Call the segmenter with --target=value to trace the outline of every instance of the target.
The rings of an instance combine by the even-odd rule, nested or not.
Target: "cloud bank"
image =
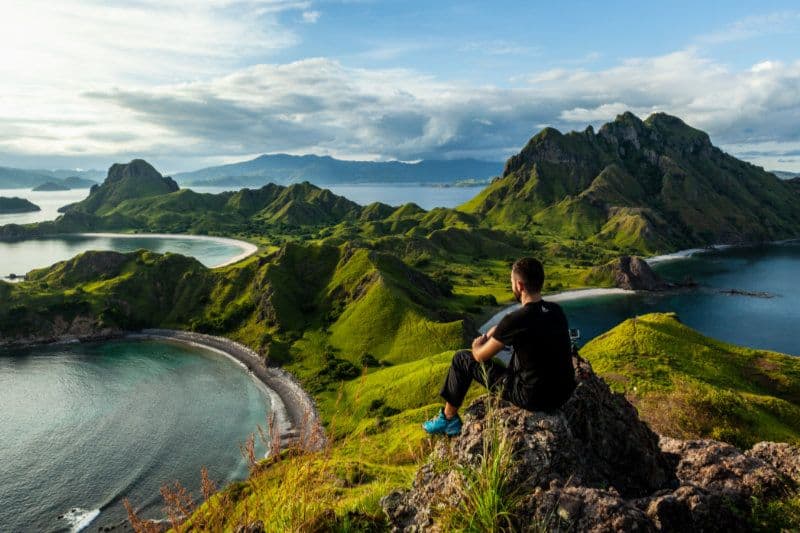
[[[301,29],[311,30],[327,20],[311,1],[246,0],[211,0],[190,6],[177,0],[142,0],[120,5],[97,1],[64,0],[54,5],[42,0],[10,1],[0,22],[0,38],[5,50],[0,61],[0,113],[0,164],[26,163],[30,167],[68,164],[106,166],[109,162],[139,156],[154,160],[169,172],[274,152],[330,154],[338,157],[407,160],[466,157],[501,160],[515,152],[544,125],[566,130],[597,126],[628,109],[643,117],[655,111],[669,112],[710,133],[714,142],[728,151],[769,168],[800,169],[800,62],[763,61],[744,68],[733,68],[710,57],[703,44],[745,39],[773,28],[792,28],[800,18],[792,12],[747,19],[696,40],[697,45],[654,57],[631,57],[594,70],[578,60],[559,69],[519,71],[512,80],[486,78],[486,85],[444,79],[409,68],[357,68],[327,56],[280,62],[271,57],[298,44]],[[504,41],[488,41],[475,44],[488,54],[512,56],[523,50]],[[465,44],[458,53],[470,53]]]
[[[406,159],[470,157],[502,159],[515,151],[540,128],[548,124],[567,130],[600,124],[629,109],[643,117],[660,110],[679,116],[694,126],[711,132],[713,141],[756,159],[792,155],[800,146],[800,61],[790,64],[763,62],[742,71],[732,71],[690,49],[652,58],[629,59],[607,70],[564,69],[530,73],[508,89],[494,86],[470,87],[441,81],[407,70],[370,70],[349,68],[334,60],[319,58],[284,64],[262,64],[211,80],[135,91],[119,89],[89,93],[84,96],[131,113],[136,121],[160,128],[192,151],[212,155],[247,154],[282,151],[298,153],[313,152],[345,156]]]

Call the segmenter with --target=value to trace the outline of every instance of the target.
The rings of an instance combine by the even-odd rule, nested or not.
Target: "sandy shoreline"
[[[145,329],[138,331],[111,331],[100,334],[80,335],[66,335],[48,338],[30,338],[22,341],[0,342],[0,348],[18,348],[87,342],[99,342],[120,339],[151,339],[175,342],[205,349],[229,358],[244,368],[257,382],[260,388],[270,399],[280,431],[282,444],[286,445],[298,440],[310,450],[320,449],[325,446],[327,439],[315,401],[302,387],[292,374],[280,368],[267,366],[256,352],[241,344],[226,338],[186,331],[161,329]]]
[[[141,233],[101,233],[78,233],[73,235],[89,237],[116,238],[149,238],[180,239],[210,241],[235,246],[241,249],[241,253],[220,264],[209,267],[211,268],[220,268],[235,263],[252,255],[257,252],[258,248],[255,244],[240,240],[227,237],[183,234]]]
[[[262,389],[270,398],[284,445],[299,438],[303,443],[313,444],[312,448],[320,449],[325,445],[326,439],[317,407],[313,399],[301,386],[293,375],[279,368],[266,366],[256,352],[243,345],[226,338],[191,332],[176,330],[154,329],[145,329],[139,332],[126,333],[124,337],[138,339],[145,338],[172,341],[199,347],[224,355],[242,365],[264,388]]]
[[[731,244],[717,244],[704,247],[685,249],[671,253],[643,258],[650,264],[656,264],[662,262],[689,258],[697,254],[719,251],[734,248],[744,248],[762,245],[779,245],[793,243],[800,243],[800,239],[795,238],[757,243]]]
[[[591,288],[589,289],[576,289],[548,294],[543,294],[541,299],[551,302],[564,302],[577,300],[581,300],[585,298],[594,298],[598,296],[609,296],[617,294],[636,294],[637,291],[630,291],[625,289],[609,288]],[[520,306],[516,303],[505,306],[497,312],[478,329],[482,333],[486,333],[490,328],[498,323],[504,316]]]

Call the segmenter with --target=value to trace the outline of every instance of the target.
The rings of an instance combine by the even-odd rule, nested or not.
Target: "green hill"
[[[89,197],[82,201],[71,205],[69,211],[77,211],[100,215],[106,214],[126,200],[134,198],[142,198],[166,194],[178,190],[178,185],[170,178],[165,178],[148,163],[140,159],[136,159],[127,164],[115,164],[110,167],[107,177],[101,185],[92,187]]]
[[[30,212],[40,211],[41,208],[26,199],[15,197],[7,198],[9,197],[0,197],[0,214],[10,214]]]
[[[624,393],[638,408],[642,417],[659,433],[682,438],[710,437],[730,442],[746,448],[761,440],[800,442],[800,358],[777,353],[739,347],[706,337],[682,324],[674,314],[649,314],[626,321],[588,343],[581,352],[599,374],[616,390]]]
[[[198,509],[190,522],[220,529],[261,521],[287,529],[312,524],[324,529],[351,530],[360,523],[374,531],[386,527],[379,500],[393,489],[413,484],[415,470],[428,459],[436,440],[427,438],[418,423],[434,413],[441,403],[437,394],[453,353],[446,352],[383,368],[367,368],[361,377],[345,380],[340,387],[316,393],[333,445],[322,454],[286,454],[281,460],[263,462],[244,482],[233,484]],[[635,403],[644,419],[662,433],[694,438],[719,438],[748,446],[757,441],[773,438],[797,443],[800,438],[798,418],[800,382],[800,360],[785,355],[742,348],[710,339],[683,325],[673,315],[653,314],[627,321],[586,345],[581,352],[605,380]],[[287,482],[296,488],[289,499],[283,496]],[[481,393],[480,387],[472,385],[470,399]],[[797,524],[796,515],[786,514],[786,523]],[[797,506],[796,500],[787,504],[788,514]]]
[[[533,137],[521,152],[507,160],[503,176],[459,209],[481,217],[487,226],[522,229],[539,228],[545,232],[650,253],[711,244],[774,240],[800,235],[800,198],[789,184],[761,168],[739,160],[714,147],[706,133],[690,127],[677,118],[659,112],[642,121],[628,112],[594,132],[590,126],[583,132],[563,133],[548,127]]]
[[[27,281],[17,284],[0,283],[0,338],[6,342],[71,335],[89,337],[107,329],[113,331],[149,327],[178,328],[225,335],[253,345],[268,358],[286,365],[304,379],[314,379],[313,386],[322,389],[339,375],[335,369],[320,378],[319,371],[333,365],[354,369],[357,374],[365,354],[389,362],[398,362],[456,348],[464,342],[468,326],[456,302],[448,301],[438,283],[392,256],[377,251],[347,246],[288,244],[271,254],[256,256],[226,268],[209,270],[194,259],[175,254],[160,254],[144,251],[122,254],[114,252],[86,252],[74,258],[28,274]]]

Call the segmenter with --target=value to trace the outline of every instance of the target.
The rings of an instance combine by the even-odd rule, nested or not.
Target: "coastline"
[[[266,366],[257,353],[244,345],[226,338],[180,330],[158,329],[144,329],[137,331],[107,331],[83,335],[62,335],[44,338],[29,338],[22,341],[0,342],[0,348],[6,349],[86,342],[96,342],[119,339],[151,339],[175,342],[202,348],[227,357],[243,367],[255,379],[270,398],[280,430],[282,447],[298,441],[307,451],[317,451],[325,447],[327,439],[316,403],[291,373],[280,368]]]
[[[139,238],[143,237],[148,238],[181,239],[209,241],[236,246],[243,252],[222,263],[208,268],[219,268],[231,265],[252,255],[258,251],[258,246],[252,243],[228,237],[182,234],[154,233],[116,233],[104,232],[90,233],[76,233],[70,235],[76,235],[88,237],[115,238]]]
[[[315,401],[302,387],[292,374],[282,369],[265,365],[257,353],[244,345],[226,338],[186,331],[161,329],[144,329],[139,332],[129,332],[123,335],[124,338],[165,340],[199,347],[225,356],[236,362],[248,371],[255,380],[261,384],[271,401],[277,424],[280,429],[282,447],[299,439],[308,451],[316,451],[324,447],[327,440],[322,427],[322,422]]]
[[[612,295],[623,295],[634,294],[639,291],[628,290],[619,288],[585,288],[581,289],[576,289],[542,295],[543,300],[557,303],[601,296]],[[519,306],[518,302],[504,306],[490,317],[487,321],[478,328],[479,332],[484,333],[493,326],[497,324],[502,318],[506,314]]]
[[[781,240],[758,242],[735,244],[715,244],[704,247],[692,248],[681,250],[671,253],[653,256],[644,258],[648,264],[657,264],[663,262],[690,258],[694,255],[716,251],[720,251],[735,248],[743,248],[767,245],[780,245],[800,242],[800,238],[790,238]]]

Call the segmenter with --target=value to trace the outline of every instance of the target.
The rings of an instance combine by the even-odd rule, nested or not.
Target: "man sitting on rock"
[[[440,394],[447,403],[437,416],[422,425],[429,434],[455,435],[460,434],[462,423],[458,413],[473,379],[492,391],[500,391],[502,398],[528,410],[552,410],[562,405],[570,396],[575,387],[574,369],[572,361],[571,344],[567,319],[560,306],[542,299],[541,292],[544,281],[544,271],[541,262],[533,258],[521,258],[513,264],[511,274],[512,291],[516,300],[522,304],[520,308],[505,315],[497,325],[473,341],[471,350],[461,350],[455,353],[446,379]],[[512,356],[508,368],[494,357],[506,346],[512,346]]]

